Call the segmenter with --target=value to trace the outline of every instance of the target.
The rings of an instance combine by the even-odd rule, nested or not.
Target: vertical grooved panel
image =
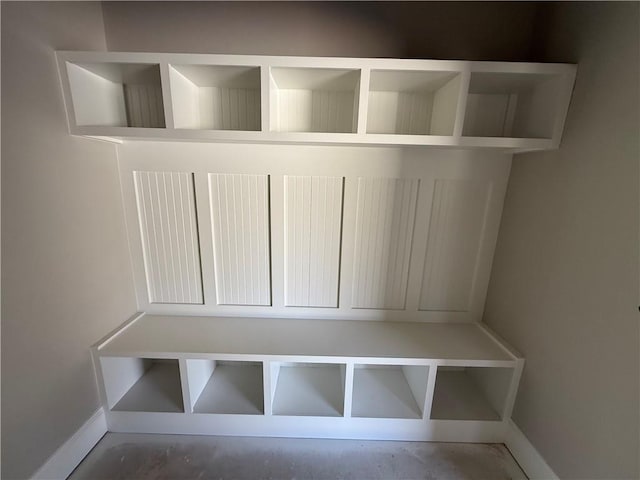
[[[412,241],[414,226],[419,179],[367,178],[360,177],[358,181],[356,232],[354,258],[354,278],[352,307],[357,308],[390,309],[404,309],[405,305]]]
[[[161,86],[152,84],[125,84],[124,88],[128,127],[158,128],[165,128],[164,112]]]
[[[342,213],[343,177],[299,176],[285,176],[285,305],[305,307],[338,307],[338,292],[340,257]]]
[[[460,180],[437,180],[435,184],[420,302],[420,310],[447,311],[467,311],[470,303],[483,234],[486,213],[491,191],[491,184],[487,182]]]
[[[215,277],[217,303],[221,305],[271,305],[271,286],[269,224],[269,177],[265,175],[227,174],[210,174],[209,179]]]
[[[255,131],[260,129],[260,90],[252,89],[217,87],[199,87],[198,92],[198,98],[200,105],[200,121],[198,126],[200,129],[229,130]]]
[[[353,91],[335,92],[331,91],[313,90],[279,89],[277,95],[277,107],[279,114],[279,122],[276,127],[276,131],[307,132],[332,132],[349,133],[353,132],[354,99],[355,95]]]
[[[134,172],[134,177],[148,291],[151,303],[168,303],[203,304],[199,246],[194,194],[193,173],[155,172]]]

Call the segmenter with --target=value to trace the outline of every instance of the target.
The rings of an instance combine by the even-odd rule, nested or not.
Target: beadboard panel
[[[203,300],[200,259],[194,193],[193,174],[184,172],[152,172],[136,171],[134,174],[139,226],[142,241],[148,293],[150,303],[169,303],[202,304]]]
[[[370,178],[358,178],[357,214],[355,242],[354,279],[352,304],[353,308],[396,309],[404,309],[405,305],[412,241],[415,221],[416,203],[419,186],[418,179]]]
[[[221,305],[260,305],[267,306],[271,304],[270,246],[269,233],[269,177],[265,175],[227,174],[209,174],[210,206],[214,256],[215,283],[217,303]]]
[[[291,89],[279,89],[277,93],[277,131],[290,132],[328,132],[347,133],[353,131],[354,115],[354,91],[339,92]]]
[[[424,269],[420,305],[420,310],[453,311],[468,311],[470,305],[483,234],[491,191],[491,184],[486,182],[459,180],[440,180],[435,182],[425,264]]]
[[[139,310],[157,314],[344,319],[455,322],[478,321],[481,317],[509,172],[510,156],[492,151],[475,152],[447,149],[322,146],[129,142],[118,147],[123,194]],[[148,259],[165,262],[148,241],[168,228],[164,220],[145,224],[136,205],[138,195],[149,204],[152,195],[141,190],[137,177],[147,179],[146,171],[160,180],[178,171],[193,189],[187,210],[197,222],[195,246],[201,289],[196,303],[162,303],[166,281],[164,274],[156,278]]]
[[[433,94],[425,93],[381,91],[371,91],[369,95],[369,102],[367,128],[367,133],[396,134],[429,134],[431,126],[431,113],[433,105]]]
[[[147,84],[125,84],[124,88],[128,127],[164,128],[165,124],[161,85]]]
[[[260,130],[260,91],[256,89],[226,88],[217,87],[200,87],[198,97],[200,105],[199,110],[200,117],[199,128],[203,129],[224,130],[238,130],[255,131]]]
[[[285,212],[285,305],[303,307],[337,307],[340,260],[343,186],[344,179],[340,177],[301,176],[285,176],[284,182]]]

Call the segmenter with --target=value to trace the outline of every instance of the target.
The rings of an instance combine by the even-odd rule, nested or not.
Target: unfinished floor
[[[129,434],[108,433],[70,476],[70,480],[130,479],[140,480],[155,479],[352,479],[383,480],[398,479],[489,480],[523,479],[527,478],[503,444],[478,444],[299,439]]]

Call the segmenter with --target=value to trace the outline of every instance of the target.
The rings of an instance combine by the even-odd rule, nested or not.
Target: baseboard
[[[508,422],[506,437],[504,443],[527,476],[531,480],[558,480],[559,478],[553,471],[536,449],[511,419]]]
[[[66,441],[40,468],[33,476],[31,480],[63,480],[67,478],[77,466],[104,435],[107,431],[106,417],[103,409],[101,408],[93,414],[91,418]]]

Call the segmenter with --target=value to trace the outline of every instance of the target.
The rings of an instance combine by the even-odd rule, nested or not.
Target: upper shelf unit
[[[382,59],[97,52],[56,52],[69,121],[69,130],[73,134],[122,140],[135,139],[293,143],[431,145],[436,146],[500,148],[521,151],[558,148],[576,74],[575,65],[556,64]]]

